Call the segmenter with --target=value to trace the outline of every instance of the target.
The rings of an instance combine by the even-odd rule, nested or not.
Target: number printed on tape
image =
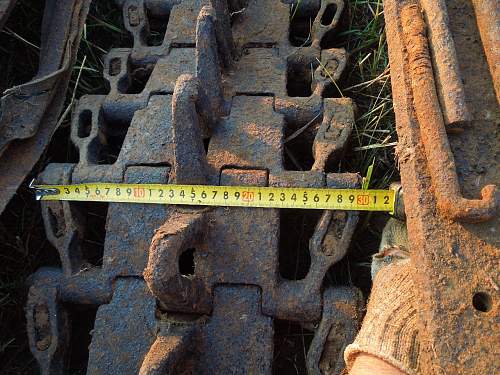
[[[330,189],[326,188],[287,188],[239,186],[183,185],[155,184],[126,184],[104,183],[93,183],[73,185],[34,185],[37,195],[37,199],[48,200],[83,201],[137,203],[187,205],[281,208],[345,210],[378,211],[393,212],[395,198],[393,190]]]

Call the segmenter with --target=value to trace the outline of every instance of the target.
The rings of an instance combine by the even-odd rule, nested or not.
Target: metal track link
[[[128,0],[116,2],[122,7],[125,26],[133,36],[134,47],[112,49],[106,57],[104,75],[111,88],[107,95],[82,97],[72,120],[71,139],[80,152],[77,164],[50,164],[40,177],[42,183],[118,182],[349,188],[360,187],[359,174],[331,172],[340,158],[354,124],[354,106],[350,98],[330,98],[348,58],[344,49],[323,48],[335,33],[345,3],[339,0],[307,0],[294,5],[272,0],[170,0]],[[216,207],[207,208],[111,203],[107,209],[103,254],[93,254],[84,240],[93,227],[85,205],[67,202],[42,202],[43,216],[49,240],[59,251],[62,268],[40,270],[33,276],[27,308],[31,348],[44,374],[64,373],[68,358],[64,353],[71,335],[71,317],[66,306],[73,304],[98,306],[89,352],[87,374],[162,374],[173,373],[226,374],[271,374],[273,365],[275,319],[294,321],[308,327],[318,325],[307,358],[307,373],[341,373],[343,347],[356,333],[363,299],[354,287],[322,287],[326,271],[346,254],[359,215],[355,212],[323,212],[309,241],[310,267],[303,279],[287,278],[280,274],[280,241],[290,233],[280,233],[281,210]],[[298,163],[291,135],[303,127],[309,139],[308,160]],[[315,15],[309,38],[301,41],[294,33],[295,17]],[[43,315],[40,311],[58,312]]]

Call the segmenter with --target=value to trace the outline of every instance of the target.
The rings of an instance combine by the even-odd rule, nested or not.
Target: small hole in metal
[[[111,76],[115,76],[121,73],[121,59],[117,57],[114,58],[112,58],[109,63],[109,75]]]
[[[91,132],[92,128],[92,112],[89,110],[84,110],[80,113],[79,117],[78,136],[80,138],[85,138],[89,136]]]
[[[483,292],[478,292],[476,293],[475,293],[472,299],[472,303],[474,308],[478,311],[483,312],[489,312],[492,308],[492,300],[491,296],[487,293]]]
[[[181,253],[181,254],[179,258],[179,271],[181,275],[186,276],[190,276],[194,275],[195,271],[195,267],[194,258],[195,249],[194,248],[190,248]]]

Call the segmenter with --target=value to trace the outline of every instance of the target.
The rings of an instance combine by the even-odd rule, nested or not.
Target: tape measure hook
[[[60,190],[56,188],[45,188],[40,186],[36,184],[35,179],[34,179],[30,182],[29,187],[30,189],[34,189],[35,191],[35,196],[36,200],[41,200],[44,196],[51,195],[58,195],[60,192]]]

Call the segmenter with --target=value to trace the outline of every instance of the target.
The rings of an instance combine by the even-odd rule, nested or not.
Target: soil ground
[[[385,188],[399,177],[394,158],[394,148],[396,140],[390,86],[388,61],[384,31],[382,0],[348,0],[348,10],[344,15],[343,31],[338,38],[337,47],[345,47],[350,54],[350,63],[340,85],[344,94],[354,99],[358,107],[357,126],[352,138],[351,150],[345,157],[341,170],[365,173],[369,165],[375,163],[371,186]],[[0,218],[0,374],[37,374],[36,364],[29,351],[25,327],[24,307],[27,291],[25,286],[27,278],[39,267],[58,264],[57,252],[46,239],[39,207],[27,185],[49,162],[67,162],[74,159],[75,151],[69,142],[69,115],[61,124],[44,156],[21,187]],[[68,106],[73,92],[78,99],[81,95],[107,93],[102,76],[102,55],[111,48],[125,45],[129,38],[121,23],[121,12],[109,1],[92,3],[67,99]],[[34,0],[20,0],[0,36],[0,91],[29,80],[36,72],[40,34],[40,22],[43,11],[42,2]],[[335,284],[341,283],[359,286],[367,296],[370,289],[369,269],[370,255],[376,250],[386,216],[378,214],[366,214],[362,217],[347,257],[328,274],[328,282]],[[280,322],[276,328],[281,334],[280,350],[275,353],[278,374],[286,369],[302,374],[304,358],[290,353],[304,353],[310,334],[286,322]],[[307,220],[298,218],[294,224],[305,233]],[[85,373],[77,366],[71,373]],[[75,79],[81,70],[81,80]]]

